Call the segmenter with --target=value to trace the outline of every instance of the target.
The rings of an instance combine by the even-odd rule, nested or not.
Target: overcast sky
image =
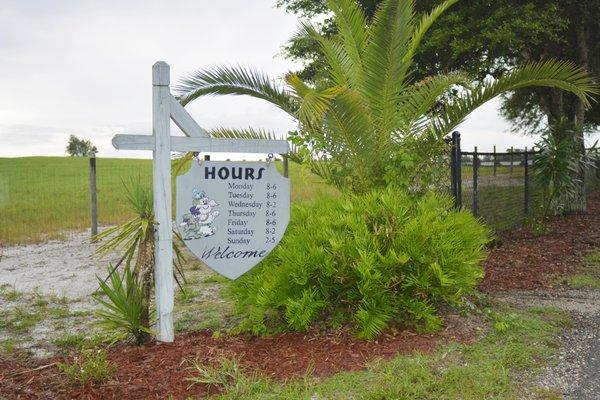
[[[280,55],[282,45],[296,29],[296,17],[274,7],[275,0],[220,0],[123,1],[109,0],[96,1],[76,0],[0,0],[0,156],[63,155],[68,136],[72,134],[89,139],[99,148],[99,157],[149,157],[147,152],[117,151],[111,147],[110,138],[117,133],[143,134],[151,132],[151,65],[159,59],[170,63],[173,82],[195,69],[223,63],[254,66],[274,76],[281,76],[295,66]],[[208,128],[219,126],[241,127],[250,126],[266,128],[283,135],[295,125],[287,115],[264,102],[245,98],[222,97],[198,100],[187,108],[201,125]],[[535,140],[508,133],[508,124],[498,117],[494,103],[475,112],[461,128],[464,147],[479,146],[480,151],[489,150],[495,143],[500,150],[511,146],[531,146]]]

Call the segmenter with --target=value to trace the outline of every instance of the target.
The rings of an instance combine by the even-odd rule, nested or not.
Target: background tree
[[[78,138],[74,135],[70,135],[67,147],[66,148],[66,152],[71,156],[90,157],[94,156],[97,152],[97,148],[93,145],[91,141]]]

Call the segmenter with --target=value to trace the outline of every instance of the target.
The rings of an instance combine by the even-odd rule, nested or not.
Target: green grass
[[[503,324],[501,329],[493,329],[476,343],[467,345],[453,344],[443,347],[430,355],[421,354],[401,355],[389,361],[373,361],[365,371],[339,373],[331,377],[321,379],[313,377],[309,369],[305,377],[282,383],[258,376],[241,368],[234,360],[221,360],[218,366],[204,365],[190,359],[189,382],[207,383],[220,388],[224,392],[216,398],[224,399],[338,399],[373,400],[396,399],[513,399],[522,393],[524,382],[518,382],[525,371],[534,371],[550,361],[557,352],[558,342],[556,338],[562,328],[569,325],[570,319],[563,313],[554,309],[536,309],[524,312],[509,310],[494,315],[491,321],[495,327],[500,320]]]
[[[0,239],[0,246],[21,243],[32,243],[52,239],[62,238],[65,231],[87,229],[90,225],[89,163],[87,158],[71,157],[24,157],[20,158],[0,158]],[[152,174],[151,160],[98,158],[97,163],[97,181],[98,217],[100,225],[117,224],[123,222],[132,216],[123,193],[123,182],[128,182],[132,179],[139,179],[150,186]],[[335,191],[309,172],[297,165],[290,164],[290,177],[292,181],[292,201],[310,198],[322,191],[330,192]]]
[[[600,288],[600,279],[596,278],[596,277],[585,274],[579,274],[568,277],[567,280],[568,285],[576,289],[589,288]]]
[[[573,275],[566,278],[566,283],[571,287],[577,289],[600,289],[600,249],[597,249],[584,257],[582,267],[579,273]]]

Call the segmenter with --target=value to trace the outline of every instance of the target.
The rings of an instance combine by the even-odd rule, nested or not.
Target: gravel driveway
[[[583,400],[596,400],[600,398],[600,290],[565,290],[557,293],[537,292],[521,292],[498,295],[499,299],[515,304],[530,307],[535,306],[556,307],[569,312],[573,317],[573,328],[563,333],[561,339],[561,347],[557,364],[546,368],[534,382],[534,387],[546,389],[562,394],[564,399]]]

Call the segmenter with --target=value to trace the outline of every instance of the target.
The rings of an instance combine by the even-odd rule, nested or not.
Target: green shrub
[[[231,284],[228,292],[246,317],[238,329],[261,334],[283,329],[304,330],[313,324],[337,327],[351,322],[360,337],[373,338],[393,322],[412,323],[421,329],[432,330],[442,325],[436,313],[437,302],[459,303],[463,295],[473,292],[483,273],[480,263],[485,256],[484,247],[490,236],[488,229],[468,212],[453,210],[450,198],[432,193],[417,198],[396,189],[389,188],[362,195],[347,195],[339,198],[325,197],[294,206],[292,221],[282,242],[256,269]]]

